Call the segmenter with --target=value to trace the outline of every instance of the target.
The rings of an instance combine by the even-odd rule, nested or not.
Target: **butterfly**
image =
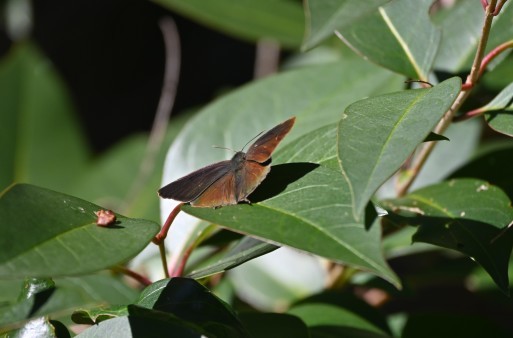
[[[217,207],[236,204],[243,201],[250,203],[247,196],[253,192],[265,178],[270,171],[271,155],[274,150],[295,124],[295,116],[271,129],[258,138],[249,148],[247,152],[237,151],[231,159],[212,164],[197,170],[163,187],[158,191],[158,195],[163,198],[168,198],[187,203],[195,207]]]

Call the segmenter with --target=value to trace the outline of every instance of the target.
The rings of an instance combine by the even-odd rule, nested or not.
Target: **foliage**
[[[276,41],[290,54],[279,72],[224,94],[195,113],[172,118],[160,147],[153,157],[146,157],[148,134],[128,139],[93,161],[76,118],[70,94],[48,58],[30,41],[17,41],[0,64],[0,110],[1,139],[0,204],[0,334],[69,337],[74,323],[92,325],[77,336],[160,337],[172,334],[182,337],[397,337],[510,336],[512,307],[509,298],[513,213],[513,181],[508,164],[513,155],[512,72],[503,69],[513,59],[506,54],[513,46],[512,3],[493,0],[485,10],[478,1],[458,1],[451,7],[435,7],[430,0],[357,1],[353,0],[320,1],[258,1],[154,0],[157,4],[223,33],[253,43],[269,39]],[[164,221],[172,208],[172,201],[158,201],[155,190],[191,171],[224,158],[229,153],[211,151],[211,144],[238,150],[254,135],[294,115],[298,122],[273,155],[271,172],[246,203],[213,209],[183,206],[166,240],[169,278],[165,278],[156,248],[159,216]],[[112,208],[117,220],[100,227],[95,212]],[[128,274],[146,287],[138,289],[121,277]],[[149,158],[154,162],[146,172],[138,163]],[[486,304],[481,308],[460,310],[469,304]]]

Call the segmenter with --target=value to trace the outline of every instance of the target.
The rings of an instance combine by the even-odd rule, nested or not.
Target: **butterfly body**
[[[236,204],[242,201],[250,202],[246,199],[265,178],[270,170],[271,154],[280,142],[291,129],[295,121],[294,117],[273,128],[257,139],[250,147],[246,153],[239,151],[229,160],[218,162],[202,168],[187,175],[165,186],[158,191],[159,195],[164,198],[169,198],[188,203],[196,207],[217,207]]]

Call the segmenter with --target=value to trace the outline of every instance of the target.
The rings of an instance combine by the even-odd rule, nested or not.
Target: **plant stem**
[[[179,203],[171,212],[162,227],[161,231],[157,234],[153,240],[153,244],[154,243],[158,245],[163,242],[167,235],[172,223],[178,214],[181,210],[181,207],[185,204],[183,203]]]
[[[149,279],[132,270],[125,268],[127,267],[121,266],[116,266],[110,269],[112,270],[112,271],[124,274],[136,280],[140,283],[145,286],[151,285],[152,283]]]
[[[161,260],[163,266],[164,274],[165,278],[169,278],[170,276],[167,261],[166,251],[165,247],[165,243],[166,242],[162,241],[158,243]]]
[[[480,40],[476,52],[470,74],[468,76],[465,84],[471,87],[467,89],[462,89],[454,102],[448,111],[446,112],[433,131],[435,134],[443,134],[450,124],[455,114],[460,108],[470,94],[470,90],[479,77],[481,64],[491,28],[491,25],[494,15],[495,8],[497,0],[491,0],[489,5],[486,8],[485,17]],[[414,165],[410,170],[411,173],[405,182],[399,187],[398,196],[404,196],[418,176],[427,159],[433,150],[437,142],[430,142],[423,146]]]

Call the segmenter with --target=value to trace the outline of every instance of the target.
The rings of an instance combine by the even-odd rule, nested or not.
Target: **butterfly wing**
[[[179,201],[186,202],[190,202],[196,199],[211,186],[230,172],[231,168],[230,160],[226,160],[201,168],[165,186],[158,191],[159,196],[163,198],[170,198]]]
[[[191,201],[191,205],[197,207],[214,207],[237,204],[236,192],[235,187],[236,187],[234,170],[232,171],[223,175],[223,176],[213,183],[205,190],[195,199]]]
[[[279,143],[287,134],[293,126],[295,121],[295,116],[276,126],[270,130],[260,137],[251,145],[246,154],[246,159],[250,161],[255,161],[260,163],[264,163],[266,161],[270,158],[272,153]]]

